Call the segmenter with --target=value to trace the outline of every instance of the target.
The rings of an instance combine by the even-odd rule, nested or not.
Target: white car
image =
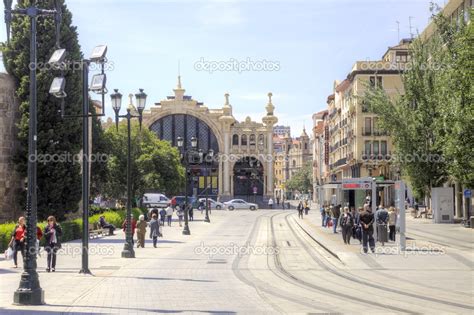
[[[167,207],[167,205],[171,202],[169,198],[162,194],[156,193],[146,193],[143,195],[142,202],[142,206],[143,206],[147,208],[162,208]]]
[[[219,210],[224,208],[224,204],[220,202],[218,202],[210,198],[207,199],[210,204],[210,208]],[[199,201],[204,203],[205,206],[206,199],[207,198],[200,198]]]
[[[235,209],[249,209],[253,211],[258,209],[258,205],[253,203],[249,203],[241,199],[234,199],[224,203],[225,207],[229,210],[232,211]]]

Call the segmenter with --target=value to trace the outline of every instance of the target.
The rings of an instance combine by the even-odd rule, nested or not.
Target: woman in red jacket
[[[14,268],[18,268],[18,263],[17,259],[18,251],[20,251],[23,259],[24,259],[25,241],[26,229],[25,222],[25,218],[21,216],[18,220],[18,224],[15,227],[11,234],[11,239],[8,246],[12,248],[13,250],[13,254]]]

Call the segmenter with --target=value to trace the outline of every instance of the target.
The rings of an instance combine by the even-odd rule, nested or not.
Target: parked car
[[[175,196],[171,199],[170,203],[173,205],[179,205],[181,208],[185,203],[185,196]],[[190,196],[188,196],[188,204],[190,204],[194,207],[192,208],[197,208],[198,206],[197,202],[197,198]]]
[[[171,202],[170,199],[163,194],[157,193],[145,193],[142,198],[142,206],[146,207],[147,208],[163,208],[165,207]]]
[[[211,209],[215,209],[219,210],[224,208],[224,204],[220,202],[218,202],[211,198],[208,198],[208,202],[210,203],[210,207]],[[200,197],[199,202],[204,202],[205,205],[206,199],[207,198],[201,198]]]
[[[224,203],[225,207],[229,210],[231,211],[235,209],[249,209],[253,211],[258,209],[258,205],[256,204],[247,202],[241,199],[234,199]]]

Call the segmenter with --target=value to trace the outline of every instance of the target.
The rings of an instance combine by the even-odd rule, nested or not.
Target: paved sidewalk
[[[158,248],[154,249],[147,235],[146,248],[135,249],[137,259],[125,259],[120,257],[125,235],[120,231],[114,236],[91,240],[90,249],[96,253],[90,253],[90,265],[93,276],[78,275],[82,258],[75,253],[81,249],[78,241],[63,244],[63,252],[58,256],[57,271],[53,273],[45,273],[45,257],[39,257],[38,266],[41,285],[45,292],[46,305],[30,307],[12,305],[13,293],[19,284],[21,269],[11,269],[12,262],[0,261],[0,314],[91,313],[123,313],[127,314],[148,313],[232,313],[236,312],[273,313],[274,309],[257,294],[254,288],[243,283],[235,277],[230,267],[233,257],[215,258],[195,250],[202,246],[228,246],[232,243],[244,244],[247,236],[259,212],[241,211],[228,212],[215,210],[211,213],[211,224],[203,222],[203,216],[196,210],[194,222],[190,222],[191,236],[181,235],[182,230],[175,221],[172,227],[164,227],[164,240],[160,240]],[[238,215],[239,223],[234,223]]]

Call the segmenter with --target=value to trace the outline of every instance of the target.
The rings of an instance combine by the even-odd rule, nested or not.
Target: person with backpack
[[[371,207],[367,204],[366,204],[363,211],[360,214],[360,219],[363,249],[364,253],[368,253],[368,244],[372,252],[375,252],[375,241],[373,236],[374,230],[373,224],[374,222],[374,215],[371,210]]]
[[[389,214],[387,210],[381,205],[380,205],[378,210],[376,211],[375,215],[375,219],[377,231],[377,241],[382,243],[383,247],[384,243],[388,242],[387,227],[388,226]]]
[[[353,217],[351,213],[350,214],[349,209],[346,205],[346,207],[344,207],[344,211],[341,215],[339,221],[339,223],[342,229],[342,234],[343,240],[345,244],[350,244],[350,240],[354,223]]]
[[[57,252],[61,247],[60,238],[62,235],[62,230],[60,225],[56,221],[55,216],[49,216],[47,219],[48,224],[44,229],[44,235],[46,239],[45,250],[47,253],[47,265],[46,272],[51,272],[49,271],[55,272]]]

